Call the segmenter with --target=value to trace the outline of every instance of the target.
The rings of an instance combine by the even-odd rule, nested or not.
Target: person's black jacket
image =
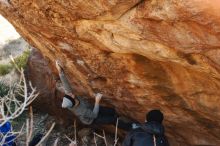
[[[146,122],[145,124],[141,125],[140,126],[140,127],[129,132],[125,139],[123,143],[123,146],[169,146],[168,142],[164,134],[164,126],[157,122]],[[154,144],[156,141],[156,145]]]

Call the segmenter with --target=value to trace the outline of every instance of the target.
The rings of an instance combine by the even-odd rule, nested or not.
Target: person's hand
[[[103,95],[101,93],[97,93],[95,96],[96,102],[99,103]]]
[[[59,72],[63,71],[62,70],[61,64],[59,60],[56,60],[56,67]]]
[[[74,100],[75,96],[73,93],[72,93],[68,93],[67,95],[71,96]]]
[[[132,123],[132,129],[136,129],[140,127],[141,126],[136,123]]]

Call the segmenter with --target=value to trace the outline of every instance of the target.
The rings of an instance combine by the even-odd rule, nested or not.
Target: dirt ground
[[[46,141],[43,146],[53,146],[56,139],[59,138],[59,140],[57,144],[57,146],[69,146],[70,142],[68,139],[69,138],[73,140],[74,140],[74,124],[67,127],[66,129],[64,126],[60,125],[56,125],[48,137]],[[45,135],[48,131],[51,126],[55,121],[54,117],[51,116],[45,113],[40,112],[34,109],[33,110],[33,121],[34,119],[32,139],[35,135],[40,133],[41,134]],[[94,135],[93,133],[95,132],[101,136],[103,136],[103,131],[99,129],[99,130],[95,131],[94,129],[88,128],[78,127],[76,126],[77,141],[78,145],[76,146],[96,146],[95,142],[94,141]],[[25,128],[26,121],[30,116],[29,111],[26,110],[21,116],[16,119],[14,119],[12,123],[14,132],[19,131],[20,131],[23,125],[24,125],[23,131],[22,131],[21,135],[17,138],[16,142],[18,146],[24,146],[26,141],[26,126]],[[113,146],[114,144],[114,134],[105,133],[106,135],[106,140],[108,144],[108,146]],[[97,146],[106,146],[104,139],[97,136],[96,135],[96,140]],[[117,146],[121,146],[121,141],[119,141],[117,145]]]
[[[40,134],[38,133],[45,135],[55,120],[52,116],[48,115],[49,114],[38,112],[40,111],[33,110],[33,119],[34,121],[33,126],[33,130],[32,139],[36,134]],[[56,139],[59,138],[58,146],[66,146],[70,143],[68,139],[65,137],[68,136],[69,138],[73,138],[74,137],[73,133],[74,129],[74,126],[71,126],[66,129],[63,128],[59,125],[55,125],[55,126],[48,138],[48,139],[45,144],[47,146],[52,146]],[[24,125],[24,128],[22,134],[16,139],[18,146],[24,146],[26,141],[26,128],[24,124],[26,124],[26,118],[27,120],[30,116],[28,111],[25,111],[21,116],[16,119],[14,119],[12,123],[14,131],[20,131],[23,125]]]

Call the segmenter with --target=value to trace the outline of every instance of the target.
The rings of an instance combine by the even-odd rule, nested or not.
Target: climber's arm
[[[99,104],[102,97],[102,94],[98,93],[95,95],[95,104],[93,110],[88,111],[85,116],[85,117],[94,119],[97,118],[99,111]]]
[[[72,89],[69,82],[66,77],[64,72],[62,70],[60,73],[59,71],[59,76],[61,81],[64,88],[65,94],[70,95],[68,94],[72,94]]]
[[[59,62],[57,60],[56,63],[56,67],[58,71],[60,79],[64,88],[65,94],[66,94],[71,96],[72,94],[72,89],[70,84],[66,77],[64,72]]]

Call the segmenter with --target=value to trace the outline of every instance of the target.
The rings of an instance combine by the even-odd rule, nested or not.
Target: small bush
[[[28,58],[30,54],[30,50],[25,50],[27,51],[24,51],[22,55],[17,57],[14,59],[15,63],[15,65],[16,63],[18,67],[21,68],[25,68],[27,64]]]
[[[5,84],[3,81],[0,81],[0,97],[2,97],[8,94],[9,90],[9,87],[6,85]]]
[[[0,64],[0,76],[8,74],[12,69],[13,68],[11,64]]]

